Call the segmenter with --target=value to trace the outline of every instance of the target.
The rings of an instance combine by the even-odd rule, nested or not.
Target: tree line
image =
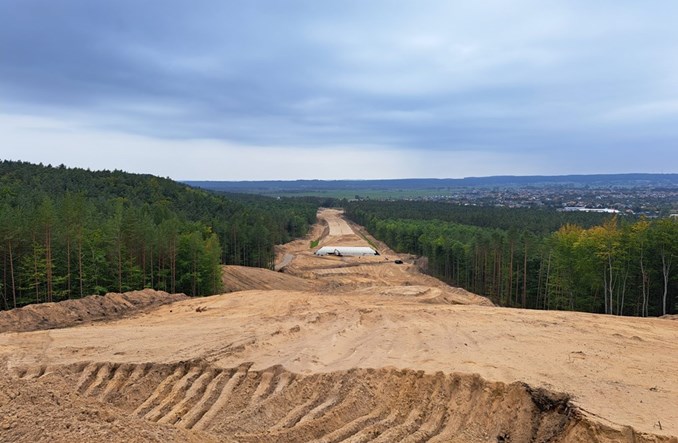
[[[302,235],[315,220],[317,206],[311,201],[281,200],[252,196],[220,196],[158,177],[113,171],[93,171],[38,165],[22,162],[2,161],[0,165],[0,306],[4,310],[29,303],[55,301],[92,294],[148,288],[197,295],[215,294],[221,289],[220,263],[271,268],[274,258],[274,245]]]
[[[346,203],[346,215],[354,221],[367,227],[370,232],[395,250],[428,257],[428,272],[454,285],[487,296],[500,305],[527,308],[572,310],[620,315],[653,316],[675,313],[678,299],[678,220],[671,218],[652,220],[630,220],[598,214],[576,214],[542,210],[513,210],[506,208],[471,208],[441,203],[413,202],[381,202],[372,201]]]

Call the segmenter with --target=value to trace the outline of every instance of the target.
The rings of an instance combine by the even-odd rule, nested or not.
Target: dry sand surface
[[[284,273],[272,271],[267,269],[228,265],[229,266],[222,266],[222,283],[225,292],[235,292],[256,289],[270,290],[274,289],[285,290],[313,290],[317,285],[310,281]]]
[[[241,442],[302,441],[575,442],[678,442],[678,322],[667,319],[622,318],[578,313],[533,311],[495,307],[485,298],[451,287],[418,272],[414,264],[395,265],[396,254],[343,221],[338,211],[325,210],[310,236],[279,248],[279,259],[285,260],[284,273],[231,267],[224,268],[224,282],[234,293],[175,302],[126,318],[58,329],[0,334],[0,362],[6,369],[0,377],[0,441],[237,441]],[[314,256],[309,242],[320,239],[319,245],[373,245],[383,256],[364,258]]]
[[[20,332],[47,329],[61,328],[99,320],[107,320],[119,318],[142,312],[161,305],[187,299],[187,295],[179,294],[170,294],[162,291],[142,290],[123,293],[109,293],[104,296],[98,296],[94,295],[75,300],[69,300],[57,303],[46,303],[31,305],[12,310],[0,312],[0,333],[9,331]]]

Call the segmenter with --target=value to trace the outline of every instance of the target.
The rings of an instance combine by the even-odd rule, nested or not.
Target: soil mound
[[[22,332],[69,327],[86,322],[121,318],[147,309],[174,302],[187,299],[185,294],[171,294],[164,292],[147,289],[145,290],[122,293],[109,293],[103,296],[91,295],[81,299],[31,305],[7,311],[0,312],[0,333],[9,332]]]
[[[42,431],[63,441],[74,432],[68,425],[74,425],[91,436],[114,430],[114,437],[125,437],[125,426],[131,426],[136,433],[129,436],[152,436],[147,441],[175,441],[180,438],[206,441],[227,438],[240,442],[341,442],[348,441],[513,442],[539,442],[670,441],[631,433],[631,441],[620,431],[587,422],[570,402],[568,397],[519,383],[508,384],[487,382],[477,375],[449,374],[397,369],[354,369],[321,374],[300,375],[276,366],[260,371],[251,371],[249,362],[233,368],[220,368],[201,362],[183,362],[172,364],[91,363],[64,366],[14,369],[12,379],[19,381],[0,398],[1,425],[10,431],[15,441],[31,441],[36,434],[31,422],[25,419],[35,399],[32,390],[41,383],[52,389],[42,399],[41,416],[51,416],[44,411],[63,401],[59,412],[64,420],[41,421]],[[93,429],[94,424],[85,417],[94,414],[100,430]]]
[[[234,292],[248,290],[269,290],[273,289],[288,290],[313,290],[315,286],[312,282],[290,275],[265,269],[230,265],[226,265],[222,267],[222,278],[223,288],[225,292]]]
[[[124,413],[112,405],[103,403],[92,397],[86,397],[65,388],[62,380],[46,377],[39,380],[26,380],[10,378],[3,373],[0,377],[0,441],[5,442],[46,443],[61,442],[65,443],[84,442],[167,442],[210,443],[218,441],[231,441],[224,438],[217,440],[207,434],[196,431],[189,431],[173,426],[154,423]]]

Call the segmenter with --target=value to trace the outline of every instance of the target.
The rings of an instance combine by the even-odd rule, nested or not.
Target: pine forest
[[[377,238],[396,250],[426,257],[428,272],[451,284],[488,297],[499,305],[524,308],[570,310],[619,315],[656,316],[675,313],[678,300],[678,221],[675,217],[650,220],[594,213],[567,213],[550,210],[491,207],[471,207],[432,202],[400,201],[360,201],[346,204],[347,216],[356,222],[363,225]]]
[[[0,162],[0,309],[8,309],[30,303],[56,301],[89,295],[149,288],[192,295],[213,295],[221,290],[221,263],[273,268],[274,246],[304,235],[315,219],[318,206],[343,205],[349,218],[397,251],[425,257],[427,272],[451,284],[488,297],[498,305],[535,309],[573,310],[618,315],[659,316],[678,312],[678,218],[649,219],[584,212],[567,213],[548,209],[463,206],[440,202],[412,201],[355,201],[308,198],[277,198],[240,194],[217,194],[158,177],[114,171],[95,171],[6,161]]]
[[[22,162],[2,161],[0,168],[0,308],[6,309],[31,303],[56,301],[89,295],[149,288],[192,295],[218,294],[221,284],[220,263],[271,268],[274,258],[273,246],[302,235],[315,220],[316,208],[312,201],[296,200],[288,201],[262,197],[237,195],[224,196],[193,188],[164,178],[113,171],[93,172],[88,170],[38,165]]]

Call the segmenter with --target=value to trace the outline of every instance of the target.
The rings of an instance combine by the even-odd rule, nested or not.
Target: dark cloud
[[[172,1],[6,0],[0,4],[0,112],[66,119],[82,127],[169,140],[216,139],[254,149],[258,146],[314,148],[319,153],[324,147],[372,145],[394,150],[445,151],[529,154],[584,150],[599,160],[619,147],[640,145],[664,155],[678,138],[678,68],[675,56],[677,6],[668,3],[652,8],[630,1],[580,1],[544,2],[520,0],[514,2],[376,1]],[[629,168],[634,169],[633,153],[627,149]]]

